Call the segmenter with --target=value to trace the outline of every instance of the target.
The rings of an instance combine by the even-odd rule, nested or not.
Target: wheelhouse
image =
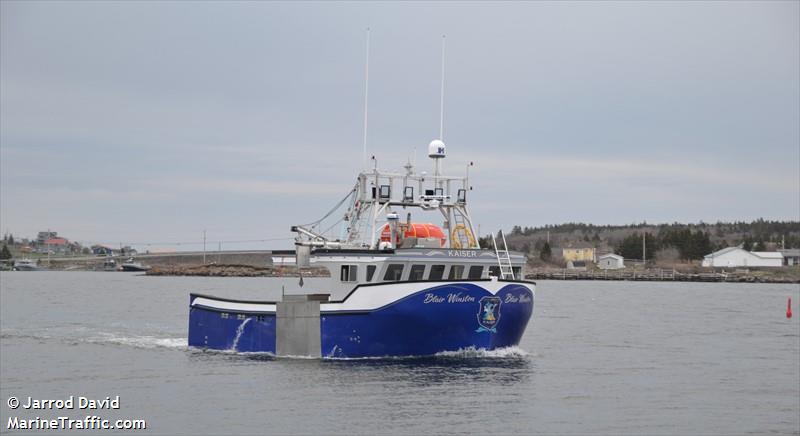
[[[312,252],[310,262],[312,266],[328,269],[331,279],[328,286],[332,299],[345,295],[357,285],[398,282],[479,280],[494,277],[502,278],[500,269],[495,252],[488,250],[417,249],[380,250],[337,250],[323,249]],[[514,277],[522,278],[524,273],[525,258],[522,253],[510,252],[510,256]]]

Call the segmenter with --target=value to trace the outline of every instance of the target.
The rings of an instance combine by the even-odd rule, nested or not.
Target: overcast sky
[[[318,219],[350,189],[362,164],[365,28],[371,27],[368,149],[385,169],[399,169],[417,148],[419,166],[430,166],[422,151],[438,135],[441,34],[447,34],[444,139],[448,147],[445,172],[462,174],[467,162],[473,161],[471,211],[482,232],[573,221],[610,224],[767,219],[800,220],[800,2],[765,2],[391,3],[163,2],[1,2],[0,7],[0,231],[28,237],[49,228],[72,240],[109,243],[198,241],[207,228],[209,241],[289,238],[289,226]],[[287,240],[247,245],[259,248],[290,246]]]

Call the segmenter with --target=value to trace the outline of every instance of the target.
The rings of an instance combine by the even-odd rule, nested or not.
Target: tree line
[[[696,260],[702,258],[713,251],[713,246],[710,239],[709,233],[698,230],[694,231],[687,229],[669,229],[660,231],[656,236],[648,232],[641,234],[636,232],[624,238],[620,244],[616,247],[615,252],[625,258],[653,260],[657,251],[667,248],[676,248],[681,259]]]
[[[578,231],[582,233],[591,233],[612,230],[649,228],[655,227],[659,229],[668,228],[696,228],[706,231],[715,230],[717,236],[733,233],[749,234],[755,239],[768,240],[776,235],[795,233],[800,232],[800,221],[789,221],[767,220],[760,218],[750,222],[740,221],[729,222],[719,221],[715,223],[708,223],[701,221],[697,223],[670,223],[654,224],[644,221],[640,223],[633,223],[625,225],[600,225],[578,222],[572,222],[560,224],[531,227],[514,225],[510,234],[517,234],[530,235],[541,232],[568,233]]]

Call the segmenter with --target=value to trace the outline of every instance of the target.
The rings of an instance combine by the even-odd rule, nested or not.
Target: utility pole
[[[643,259],[642,257],[643,263],[643,265],[646,269],[646,233],[643,233]]]

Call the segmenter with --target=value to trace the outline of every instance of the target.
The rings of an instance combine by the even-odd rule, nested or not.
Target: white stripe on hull
[[[378,309],[421,291],[442,286],[452,286],[456,287],[462,284],[473,284],[495,294],[502,288],[511,284],[517,284],[525,286],[535,293],[533,283],[494,281],[486,281],[472,282],[468,281],[458,282],[409,282],[388,283],[380,285],[360,287],[342,303],[322,303],[319,308],[323,312],[352,311],[369,311]],[[193,301],[192,306],[203,306],[217,309],[244,312],[275,312],[277,306],[273,303],[249,303],[222,301],[203,297],[198,297]]]

